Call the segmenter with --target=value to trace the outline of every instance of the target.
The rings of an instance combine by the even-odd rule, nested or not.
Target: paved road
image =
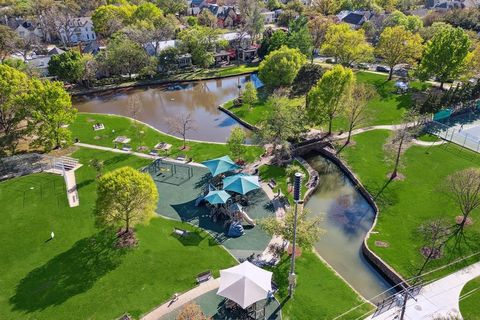
[[[417,301],[410,299],[407,304],[405,319],[411,320],[434,319],[450,316],[461,316],[459,309],[459,300],[461,291],[465,284],[471,280],[480,276],[480,262],[478,262],[447,276],[440,279],[424,287],[417,297]],[[399,319],[400,312],[400,308],[396,307],[382,314],[375,317],[370,316],[365,320],[388,320]]]

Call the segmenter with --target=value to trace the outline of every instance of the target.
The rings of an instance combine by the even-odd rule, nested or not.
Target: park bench
[[[272,189],[274,189],[277,185],[276,181],[272,178],[268,183],[268,186]]]
[[[196,280],[198,284],[208,281],[212,276],[212,274],[211,270],[209,270],[204,272],[203,272],[197,275]]]

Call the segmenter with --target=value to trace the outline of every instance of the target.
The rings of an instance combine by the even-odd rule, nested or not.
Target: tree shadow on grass
[[[14,310],[22,310],[28,312],[32,312],[54,306],[60,305],[75,295],[85,292],[91,288],[95,283],[99,279],[118,267],[121,263],[126,250],[114,248],[115,234],[110,230],[105,230],[90,237],[79,240],[67,251],[58,255],[43,265],[29,272],[17,285],[15,295],[8,299]]]
[[[130,154],[119,154],[115,156],[107,159],[104,162],[104,166],[106,167],[125,161],[129,158]]]

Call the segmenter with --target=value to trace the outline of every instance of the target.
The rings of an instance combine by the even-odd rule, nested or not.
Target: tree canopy
[[[388,80],[392,79],[393,69],[397,64],[407,63],[412,65],[414,65],[421,56],[423,47],[422,44],[422,39],[419,34],[414,34],[406,29],[402,26],[398,26],[394,27],[386,27],[380,36],[380,39],[375,51],[378,56],[382,58],[385,63],[390,67],[389,77]]]
[[[113,226],[123,226],[127,232],[137,224],[147,222],[155,215],[155,211],[158,199],[158,194],[156,186],[152,178],[149,174],[141,172],[131,167],[123,167],[103,174],[98,180],[97,189],[97,198],[95,208],[95,213],[97,221],[100,225]]]
[[[322,53],[333,56],[337,62],[345,66],[349,66],[353,63],[363,62],[371,60],[373,56],[373,49],[371,45],[367,43],[364,31],[362,30],[352,30],[348,23],[332,24],[328,29],[325,38],[325,40],[321,48]]]
[[[48,64],[48,71],[50,75],[55,76],[60,80],[72,83],[79,81],[82,77],[84,69],[84,65],[81,54],[75,50],[71,50],[61,54],[52,56]]]
[[[183,30],[178,34],[178,38],[180,41],[180,51],[191,53],[193,63],[203,67],[207,67],[214,63],[214,52],[218,44],[218,36],[220,31],[204,26],[195,26]]]
[[[301,67],[306,62],[306,58],[298,49],[294,49],[284,46],[279,49],[268,54],[260,64],[259,69],[259,76],[265,85],[273,88],[283,86],[290,85],[293,81]]]
[[[459,28],[448,26],[440,29],[426,45],[418,70],[419,77],[425,80],[433,76],[437,78],[443,89],[443,84],[447,81],[455,79],[464,71],[468,61],[471,42],[466,32]]]

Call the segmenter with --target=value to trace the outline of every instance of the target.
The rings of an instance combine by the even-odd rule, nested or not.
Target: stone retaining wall
[[[399,285],[402,287],[408,287],[409,285],[398,273],[377,255],[370,249],[368,247],[367,241],[372,231],[375,227],[378,217],[379,209],[373,198],[349,167],[340,159],[336,155],[333,148],[329,143],[324,143],[323,147],[319,147],[316,143],[315,146],[307,145],[295,149],[294,153],[297,155],[306,154],[313,151],[317,152],[332,162],[348,177],[355,187],[372,207],[375,213],[375,218],[371,228],[367,234],[362,244],[362,252],[371,265],[377,270],[393,285]],[[317,185],[309,188],[305,197],[306,202],[316,189],[318,186],[318,182]]]

